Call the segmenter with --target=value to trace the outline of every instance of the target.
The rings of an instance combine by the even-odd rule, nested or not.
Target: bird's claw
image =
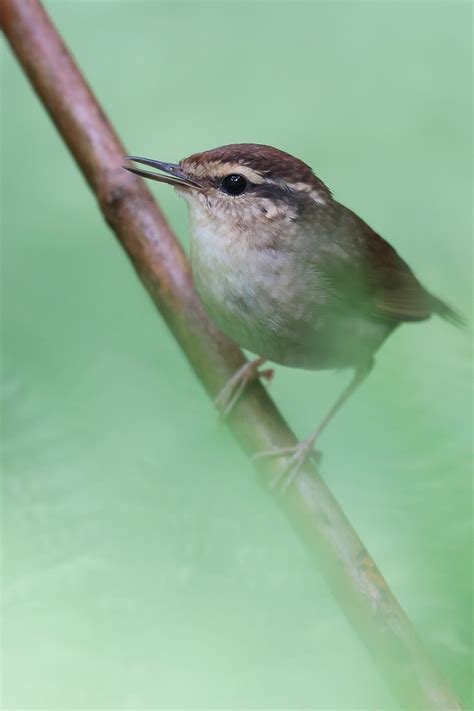
[[[259,370],[260,366],[266,361],[262,358],[257,358],[252,361],[248,361],[235,372],[222,389],[214,401],[215,405],[220,412],[220,419],[225,419],[231,411],[242,394],[246,386],[251,382],[262,377],[271,380],[274,374],[273,369]]]
[[[320,465],[322,457],[321,450],[314,450],[315,437],[311,436],[296,445],[282,448],[259,452],[252,456],[254,460],[266,458],[285,457],[291,455],[284,468],[271,481],[270,486],[273,490],[280,485],[282,493],[285,493],[298,476],[305,463],[308,459],[312,459],[316,466]]]

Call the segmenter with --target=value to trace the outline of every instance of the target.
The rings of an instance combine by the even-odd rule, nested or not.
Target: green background
[[[3,709],[74,709],[396,709],[366,653],[271,497],[256,483],[254,471],[229,436],[99,214],[89,190],[3,41],[2,45],[3,429]],[[272,144],[305,159],[336,195],[394,244],[426,286],[470,317],[471,157],[471,8],[468,2],[47,2],[47,6],[130,152],[170,161],[220,144],[248,141]],[[435,320],[396,331],[380,352],[373,374],[324,435],[322,473],[380,567],[442,671],[469,706],[470,682],[471,459],[470,332]],[[270,391],[300,437],[309,433],[350,376],[278,369]],[[187,208],[168,187],[155,185],[154,190],[174,228],[187,246]]]

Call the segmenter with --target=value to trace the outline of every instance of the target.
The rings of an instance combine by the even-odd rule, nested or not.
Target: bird
[[[459,326],[463,321],[454,309],[424,288],[394,248],[355,213],[334,199],[331,191],[306,163],[286,152],[267,145],[244,143],[227,145],[194,154],[175,164],[137,156],[125,156],[125,160],[150,167],[152,171],[129,165],[122,166],[137,176],[172,185],[187,202],[190,216],[190,252],[192,273],[197,292],[208,314],[226,336],[257,357],[237,370],[218,396],[215,404],[227,415],[249,382],[261,376],[271,377],[272,370],[260,370],[265,361],[308,370],[353,370],[352,378],[314,432],[295,446],[259,452],[256,457],[286,457],[286,465],[274,484],[283,479],[283,491],[291,485],[307,458],[315,454],[315,443],[332,418],[372,370],[375,354],[390,334],[403,323],[424,321],[435,314]]]

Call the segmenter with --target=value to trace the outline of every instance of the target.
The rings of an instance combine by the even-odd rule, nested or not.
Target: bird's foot
[[[283,470],[274,477],[270,485],[273,490],[279,486],[284,494],[298,476],[305,463],[308,459],[312,459],[317,466],[321,463],[322,454],[319,450],[315,450],[314,446],[318,433],[313,433],[311,436],[293,446],[265,451],[259,452],[252,456],[254,460],[258,459],[290,456]]]
[[[251,361],[248,361],[235,372],[220,392],[214,402],[220,413],[221,419],[225,419],[232,409],[249,383],[261,377],[271,380],[274,374],[273,369],[258,370],[265,361],[263,358],[257,358]]]

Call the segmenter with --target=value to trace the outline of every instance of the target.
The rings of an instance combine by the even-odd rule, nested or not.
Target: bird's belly
[[[192,262],[195,284],[200,297],[208,313],[224,333],[242,347],[276,362],[283,362],[286,352],[295,340],[300,340],[304,309],[298,299],[294,288],[276,260],[267,255],[259,255],[258,260],[247,259],[239,262],[234,253],[232,260],[221,259],[213,260],[208,254],[204,260],[194,253]]]
[[[325,301],[325,291],[314,269],[310,271],[300,264],[289,268],[287,263],[271,253],[259,254],[255,260],[247,258],[239,262],[234,253],[229,261],[221,257],[213,260],[208,253],[203,260],[196,250],[192,253],[193,272],[197,290],[208,313],[222,331],[240,346],[271,361],[289,366],[312,369],[339,368],[356,366],[371,356],[389,332],[386,326],[354,314],[336,313]]]

